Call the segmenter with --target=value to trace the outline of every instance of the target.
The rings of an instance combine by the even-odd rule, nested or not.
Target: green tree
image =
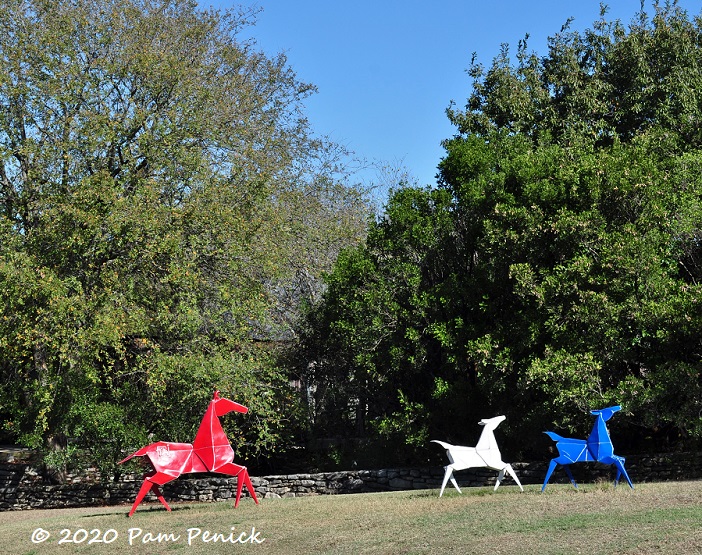
[[[296,412],[285,372],[276,366],[270,345],[282,336],[272,319],[300,269],[290,251],[300,239],[310,252],[314,234],[326,234],[326,241],[303,260],[310,281],[317,279],[341,245],[352,243],[362,235],[367,209],[361,190],[343,185],[335,166],[341,159],[335,146],[312,135],[301,105],[315,87],[298,81],[283,55],[267,57],[237,34],[253,21],[254,12],[201,11],[194,0],[10,0],[0,5],[0,306],[0,395],[5,432],[33,446],[79,438],[105,463],[104,446],[110,444],[114,461],[122,449],[135,447],[148,432],[186,441],[214,387],[250,406],[253,416],[234,425],[246,431],[234,441],[251,455],[280,446]],[[347,225],[342,230],[332,214]]]
[[[388,464],[389,455],[397,463],[417,462],[432,430],[439,428],[448,415],[464,415],[469,410],[464,387],[447,388],[457,374],[466,373],[465,362],[455,357],[457,351],[447,344],[450,334],[462,324],[453,307],[453,289],[457,286],[455,276],[446,271],[445,260],[459,255],[454,239],[450,194],[445,191],[402,186],[391,195],[382,218],[371,223],[365,244],[342,252],[326,281],[327,287],[319,303],[312,306],[293,352],[307,397],[308,418],[313,438],[333,438],[341,443],[341,460],[374,465]]]
[[[702,400],[699,352],[696,262],[700,188],[699,178],[689,170],[699,163],[700,141],[696,122],[700,119],[699,80],[702,57],[699,21],[693,21],[674,3],[654,4],[655,14],[651,19],[641,12],[627,31],[620,22],[606,22],[605,15],[582,35],[567,28],[551,39],[548,57],[527,54],[526,43],[521,44],[513,67],[504,51],[487,72],[473,64],[474,89],[465,110],[450,113],[461,134],[446,143],[447,155],[441,166],[443,184],[455,197],[457,218],[479,223],[466,236],[480,262],[476,267],[478,287],[486,302],[474,322],[467,353],[477,360],[497,406],[508,407],[515,390],[519,407],[537,423],[573,423],[584,410],[608,403],[620,403],[649,430],[671,427],[684,436],[702,433],[698,406]]]
[[[692,19],[675,2],[653,3],[654,15],[637,14],[629,26],[606,20],[606,7],[592,28],[582,33],[570,30],[570,21],[550,41],[547,55],[539,57],[521,40],[514,62],[506,45],[488,70],[474,60],[469,70],[474,86],[464,108],[450,107],[448,114],[458,133],[446,142],[437,189],[422,192],[401,188],[391,198],[384,218],[372,226],[365,247],[341,259],[332,276],[327,296],[312,316],[319,344],[306,355],[315,371],[323,367],[328,352],[345,360],[334,364],[350,385],[372,345],[373,392],[377,393],[378,420],[385,431],[402,430],[400,425],[421,422],[430,435],[438,433],[451,440],[460,437],[467,417],[506,413],[510,448],[526,453],[549,426],[588,428],[587,410],[622,403],[628,416],[613,424],[628,429],[632,443],[646,440],[688,441],[702,435],[702,361],[700,357],[700,256],[702,117],[702,20]],[[430,216],[425,209],[429,199],[442,199]],[[404,238],[423,238],[427,228],[435,235],[411,244]],[[420,347],[436,354],[432,357],[413,356]],[[402,433],[409,438],[417,437],[407,425]],[[379,387],[386,378],[394,391]]]

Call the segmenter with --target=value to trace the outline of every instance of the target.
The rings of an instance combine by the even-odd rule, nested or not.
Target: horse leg
[[[505,469],[504,468],[500,470],[496,479],[496,483],[494,489],[494,491],[496,491],[504,477],[505,473]]]
[[[572,484],[576,489],[578,488],[577,483],[576,483],[572,473],[568,465],[564,465],[564,469]]]
[[[135,501],[128,515],[129,517],[133,516],[134,512],[135,512],[137,507],[146,495],[151,489],[154,484],[147,479],[149,478],[145,478],[135,500]]]
[[[452,472],[450,479],[450,480],[452,484],[457,490],[460,493],[462,493]]]
[[[153,489],[155,494],[160,502],[164,505],[167,510],[171,512],[171,509],[165,500],[158,486],[166,483],[174,479],[174,477],[162,473],[154,472],[146,475],[139,492],[131,509],[127,516],[132,517],[137,507],[145,497],[149,491]]]
[[[516,483],[519,487],[522,492],[524,491],[522,485],[519,480],[514,470],[510,464],[507,464],[504,469],[503,472],[505,471],[514,479]]]
[[[238,502],[243,485],[245,484],[249,493],[252,497],[256,504],[259,504],[254,487],[253,487],[248,470],[244,467],[243,471],[237,480],[237,501],[235,504],[235,509],[238,505]]]
[[[244,466],[240,466],[230,462],[225,464],[215,471],[237,477],[237,491],[235,501],[235,508],[239,507],[238,506],[243,487],[245,485],[256,504],[259,504],[257,497],[249,476],[248,470]]]
[[[445,474],[443,479],[441,488],[440,493],[440,497],[443,495],[445,487],[452,473],[452,468],[448,465],[444,467],[445,469]]]
[[[613,462],[617,469],[617,476],[615,482],[618,482],[620,475],[623,475],[631,489],[635,489],[634,488],[633,484],[625,469],[624,465],[625,459],[622,457],[617,456],[613,456]]]
[[[442,496],[445,488],[449,480],[450,479],[455,488],[461,493],[462,493],[453,475],[453,470],[454,470],[452,465],[448,465],[444,467],[445,469],[445,473],[440,493],[440,497]]]
[[[556,459],[552,459],[550,462],[543,485],[542,486],[542,492],[544,491],[549,480],[558,463],[557,464]]]
[[[170,513],[171,509],[167,502],[165,500],[158,485],[154,483],[152,487],[152,491],[156,496],[158,500],[162,503]]]

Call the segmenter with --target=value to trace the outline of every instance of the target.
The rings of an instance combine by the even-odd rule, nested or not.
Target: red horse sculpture
[[[237,491],[235,501],[235,509],[238,505],[244,483],[255,502],[259,504],[246,467],[233,464],[234,452],[218,418],[232,411],[247,413],[249,408],[219,396],[219,392],[215,391],[192,444],[188,443],[158,442],[146,446],[120,461],[120,465],[135,456],[147,456],[154,470],[145,475],[143,484],[129,513],[130,518],[148,492],[152,490],[167,510],[171,510],[158,487],[178,478],[181,474],[201,472],[217,472],[237,477]]]

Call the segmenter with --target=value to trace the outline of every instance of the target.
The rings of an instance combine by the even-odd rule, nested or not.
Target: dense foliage
[[[391,453],[427,457],[426,439],[475,440],[477,419],[503,413],[509,418],[499,431],[511,437],[505,444],[524,453],[539,444],[540,432],[551,427],[589,429],[587,410],[613,404],[623,404],[625,414],[612,424],[629,443],[661,450],[702,436],[702,232],[702,19],[691,19],[675,3],[655,4],[651,18],[642,12],[628,26],[607,20],[605,8],[593,28],[579,34],[566,26],[550,40],[548,54],[540,58],[521,41],[513,61],[506,46],[488,69],[472,63],[473,90],[464,109],[452,107],[447,112],[458,133],[445,142],[446,155],[440,165],[440,183],[433,189],[399,187],[389,201],[384,217],[372,225],[366,244],[343,254],[328,281],[329,289],[308,320],[301,342],[305,361],[300,370],[308,385],[310,413],[318,435],[374,438],[398,448]]]
[[[360,190],[342,185],[336,167],[340,154],[335,146],[311,135],[301,104],[314,88],[298,81],[283,56],[266,57],[249,41],[238,40],[241,29],[252,22],[254,13],[202,11],[193,0],[6,0],[0,6],[0,378],[0,415],[6,440],[65,449],[52,452],[53,462],[84,448],[107,469],[125,450],[140,446],[150,437],[189,442],[214,388],[251,408],[251,416],[237,419],[230,437],[239,453],[249,457],[283,447],[296,419],[297,403],[286,373],[276,365],[270,345],[290,335],[291,313],[320,294],[320,273],[329,268],[340,248],[355,243],[364,233],[368,207]]]

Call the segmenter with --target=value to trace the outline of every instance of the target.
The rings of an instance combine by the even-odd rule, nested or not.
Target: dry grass
[[[543,495],[537,486],[528,486],[523,494],[516,487],[504,486],[495,493],[488,489],[465,489],[463,496],[452,490],[439,499],[437,490],[262,500],[258,507],[248,498],[235,510],[230,503],[174,505],[170,514],[157,505],[142,505],[133,518],[126,518],[127,507],[113,507],[0,513],[0,553],[19,555],[58,553],[114,554],[161,553],[203,554],[207,553],[340,554],[470,553],[481,554],[648,554],[653,553],[702,554],[702,481],[644,484],[638,484],[636,490],[604,484],[583,485],[578,492],[566,485],[550,485]],[[89,531],[88,539],[79,544],[58,544],[62,529]],[[224,535],[217,539],[250,539],[253,527],[262,543],[202,542],[204,531]],[[112,543],[88,544],[93,528],[116,538]],[[31,543],[32,533],[39,528],[49,531],[52,536],[42,544]],[[201,536],[188,543],[188,528],[202,529]],[[142,529],[141,535],[129,543],[129,529]],[[162,542],[141,543],[145,537],[155,540],[160,537]]]

